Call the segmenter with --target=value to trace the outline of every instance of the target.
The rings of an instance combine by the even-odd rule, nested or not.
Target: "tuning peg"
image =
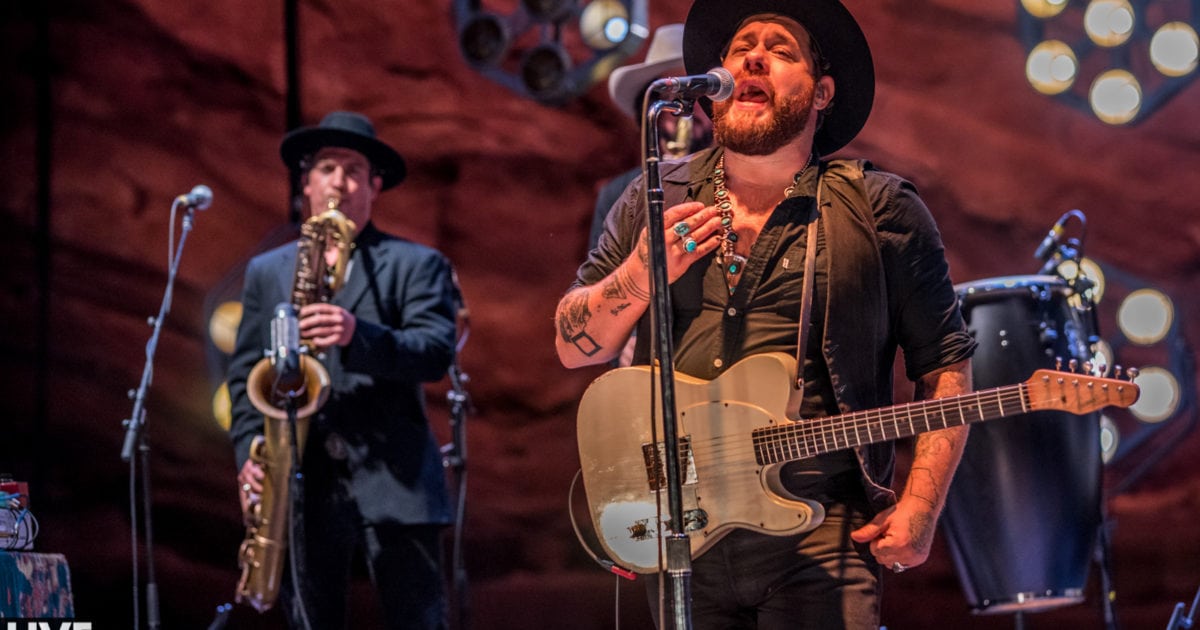
[[[1063,361],[1061,356],[1056,356],[1055,359],[1055,370],[1057,371],[1061,371],[1062,367],[1062,363]]]
[[[1093,374],[1093,369],[1094,367],[1092,361],[1085,361],[1083,364],[1083,368],[1084,374],[1091,375]]]
[[[1131,382],[1135,381],[1141,371],[1135,367],[1131,367],[1126,370],[1127,377]]]
[[[1077,359],[1072,358],[1068,361],[1069,371],[1075,374],[1078,370],[1079,363]]]

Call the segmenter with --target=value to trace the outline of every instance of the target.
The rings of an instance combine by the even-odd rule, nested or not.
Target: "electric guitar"
[[[748,356],[711,382],[678,373],[675,380],[680,474],[682,483],[683,531],[689,535],[693,559],[737,527],[774,535],[788,535],[812,530],[825,519],[822,504],[787,493],[778,474],[784,463],[830,452],[1043,409],[1085,414],[1108,406],[1129,407],[1139,398],[1139,387],[1130,381],[1042,369],[1022,383],[962,395],[792,422],[785,414],[796,368],[795,358],[781,352]],[[582,397],[578,412],[577,435],[583,478],[593,524],[606,553],[620,565],[638,573],[657,573],[660,544],[677,529],[669,520],[663,443],[651,441],[650,367],[639,366],[615,369],[594,380]],[[656,435],[662,436],[661,408],[654,408]],[[661,386],[654,377],[655,402]],[[658,519],[660,493],[663,521]]]

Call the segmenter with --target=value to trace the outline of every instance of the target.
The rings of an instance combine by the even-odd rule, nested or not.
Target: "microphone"
[[[213,197],[211,189],[205,185],[202,184],[195,186],[188,194],[178,196],[175,203],[200,210],[205,210],[210,207]]]
[[[715,67],[705,74],[679,77],[668,77],[654,81],[649,88],[651,92],[661,96],[686,99],[693,99],[703,96],[707,96],[713,101],[722,101],[729,98],[733,92],[735,84],[732,74],[723,67]]]
[[[270,325],[271,346],[270,357],[272,365],[275,369],[277,377],[276,391],[281,395],[291,395],[305,383],[300,368],[299,324],[296,311],[292,303],[282,302],[276,305]]]
[[[1044,261],[1059,242],[1064,230],[1065,224],[1073,212],[1068,212],[1061,216],[1052,227],[1046,236],[1041,242],[1033,255],[1033,258]]]

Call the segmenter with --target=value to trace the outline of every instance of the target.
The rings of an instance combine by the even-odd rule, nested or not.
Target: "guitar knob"
[[[1126,370],[1127,377],[1131,382],[1135,381],[1140,373],[1139,369],[1135,367],[1131,367]]]

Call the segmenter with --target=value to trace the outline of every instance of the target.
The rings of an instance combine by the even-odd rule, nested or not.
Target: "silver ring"
[[[684,221],[679,221],[673,228],[674,232],[681,238],[687,235],[690,230],[690,226]]]
[[[696,251],[698,244],[692,237],[689,236],[684,238],[683,243],[684,250],[688,253],[692,253]]]
[[[908,567],[898,562],[893,562],[891,569],[896,573],[900,573],[906,570]]]
[[[244,483],[241,487],[242,491],[248,494],[251,490],[251,485],[248,483]]]

